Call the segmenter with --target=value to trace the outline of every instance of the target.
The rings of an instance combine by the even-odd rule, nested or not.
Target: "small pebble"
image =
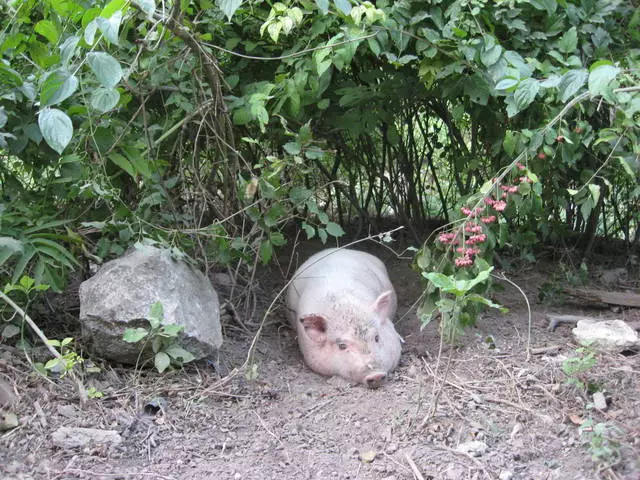
[[[603,393],[601,392],[597,392],[593,394],[593,399],[594,405],[597,410],[604,411],[607,409],[607,404],[606,399]]]
[[[479,441],[471,441],[458,445],[457,450],[461,452],[466,453],[474,457],[478,457],[482,455],[487,451],[488,447],[486,443]]]

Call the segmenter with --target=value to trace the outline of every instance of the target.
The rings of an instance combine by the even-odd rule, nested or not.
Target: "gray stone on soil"
[[[217,295],[210,282],[203,274],[184,262],[173,259],[169,250],[152,247],[131,251],[121,258],[106,263],[97,274],[80,285],[80,320],[84,337],[91,341],[94,353],[103,358],[123,363],[134,364],[138,361],[141,345],[124,342],[121,338],[126,328],[149,327],[147,320],[152,305],[157,301],[162,302],[164,313],[163,324],[175,324],[184,326],[177,342],[198,359],[214,354],[222,344],[219,301]],[[147,359],[151,355],[150,347],[141,360]]]
[[[486,452],[488,448],[487,444],[481,441],[470,441],[465,443],[459,444],[456,449],[457,451],[469,454],[470,456],[477,457],[481,456]]]
[[[105,430],[90,428],[81,428],[61,427],[52,434],[52,440],[55,445],[61,448],[68,448],[92,446],[103,445],[116,445],[121,443],[122,439],[118,432],[113,430]]]
[[[594,407],[598,410],[603,411],[607,410],[607,403],[605,395],[601,392],[595,392],[593,395],[593,399]]]
[[[577,322],[577,326],[572,331],[578,343],[600,350],[614,353],[629,349],[637,349],[640,344],[637,333],[626,323],[621,320],[615,320],[597,321],[584,319]]]

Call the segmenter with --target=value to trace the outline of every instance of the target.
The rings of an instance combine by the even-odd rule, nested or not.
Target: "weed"
[[[98,390],[94,387],[89,387],[86,391],[87,396],[92,399],[101,398],[104,396],[104,393]]]
[[[123,340],[130,343],[138,343],[144,339],[145,341],[142,346],[140,356],[142,354],[147,343],[151,342],[152,350],[154,354],[154,364],[158,372],[162,373],[165,370],[171,365],[180,366],[183,364],[193,361],[195,357],[191,353],[179,346],[177,339],[178,335],[183,330],[183,326],[172,324],[163,325],[164,315],[163,307],[161,302],[155,302],[151,307],[148,320],[150,329],[140,327],[126,329],[123,335]]]
[[[24,305],[29,305],[36,294],[44,292],[49,289],[49,285],[43,284],[36,284],[35,280],[27,275],[23,275],[18,282],[5,284],[4,293],[8,295],[10,293],[17,293],[22,297],[21,300]],[[0,336],[4,339],[10,339],[16,336],[22,332],[22,323],[16,315],[12,315],[5,320],[6,324],[3,328],[0,328]],[[0,310],[2,314],[5,310]]]
[[[60,350],[61,356],[52,359],[48,361],[42,367],[42,364],[35,364],[35,366],[42,374],[43,370],[45,373],[49,372],[57,375],[61,378],[63,377],[78,365],[82,365],[85,359],[77,353],[72,347],[73,337],[67,337],[60,341],[61,340],[49,339],[47,343],[51,346],[56,347]]]
[[[593,386],[589,383],[585,381],[586,377],[585,373],[595,366],[597,363],[594,352],[587,347],[581,347],[576,349],[576,356],[563,360],[562,369],[565,374],[568,377],[566,381],[568,385],[573,385],[584,391]]]
[[[620,444],[614,437],[620,433],[619,429],[606,423],[594,423],[593,419],[587,419],[580,427],[579,432],[591,455],[592,460],[599,465],[608,467],[618,462],[620,458]]]

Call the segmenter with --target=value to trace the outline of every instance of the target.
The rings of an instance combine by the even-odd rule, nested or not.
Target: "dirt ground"
[[[605,411],[594,410],[592,397],[567,384],[562,361],[577,354],[570,325],[561,325],[553,332],[547,331],[547,313],[566,313],[607,318],[639,318],[640,311],[595,310],[568,303],[548,307],[535,301],[541,286],[558,272],[557,264],[548,261],[509,271],[509,278],[527,293],[532,309],[530,344],[536,353],[527,358],[528,316],[525,299],[508,283],[494,298],[510,309],[509,313],[486,312],[475,328],[467,331],[459,347],[441,347],[436,322],[421,330],[412,305],[421,293],[421,283],[406,261],[383,249],[373,249],[386,262],[399,297],[398,330],[405,340],[400,365],[381,388],[372,390],[339,379],[317,376],[304,365],[291,329],[285,323],[282,308],[267,319],[252,360],[257,378],[250,380],[233,370],[243,364],[263,312],[285,282],[276,267],[263,271],[253,283],[257,307],[254,318],[224,321],[225,342],[218,363],[203,361],[164,375],[104,364],[101,374],[84,374],[83,383],[104,393],[104,398],[82,401],[70,379],[47,381],[33,374],[23,352],[0,343],[0,379],[8,381],[18,398],[12,407],[3,411],[17,414],[19,427],[0,433],[0,479],[372,479],[640,479],[640,354],[597,354],[597,364],[582,377],[605,393],[608,405]],[[61,449],[52,444],[52,434],[61,427],[84,427],[118,431],[123,441],[116,445]],[[580,423],[591,420],[598,427],[580,429]],[[285,267],[287,255],[281,255],[281,264]],[[591,459],[601,454],[601,463]]]

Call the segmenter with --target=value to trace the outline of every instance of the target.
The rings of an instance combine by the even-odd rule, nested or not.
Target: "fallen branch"
[[[585,289],[565,289],[564,291],[567,295],[580,301],[581,303],[586,302],[594,304],[603,304],[621,306],[640,308],[640,294],[632,292],[619,292],[603,290]]]

